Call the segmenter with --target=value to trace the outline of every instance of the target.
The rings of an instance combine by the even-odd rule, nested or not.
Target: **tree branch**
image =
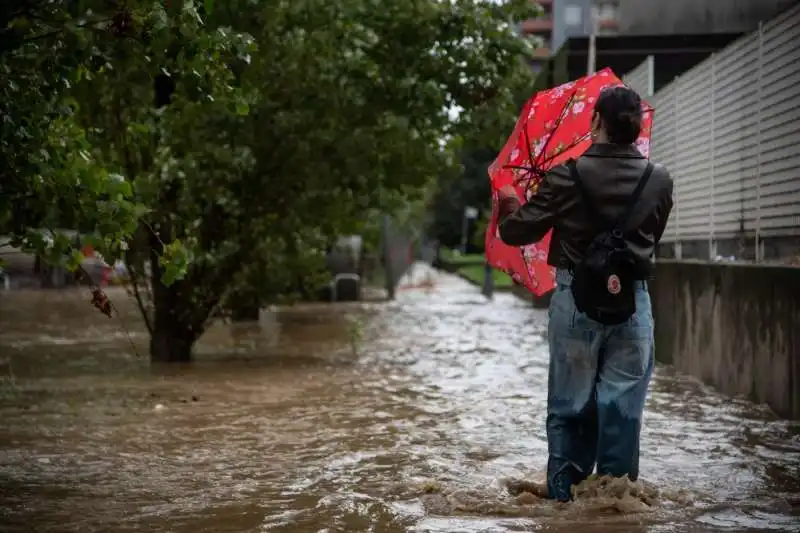
[[[64,27],[48,31],[44,33],[20,39],[9,39],[0,49],[0,54],[13,51],[27,44],[54,37],[62,33],[67,30],[66,25]],[[84,23],[76,25],[74,29],[101,29],[99,28],[94,28],[95,25],[103,23],[112,22],[113,18],[108,19],[88,21]],[[5,28],[0,33],[0,35],[12,32],[14,28]],[[33,16],[31,18],[41,19]]]
[[[132,287],[133,293],[147,330],[152,337],[153,333],[153,328],[152,321],[149,315],[149,311],[145,305],[145,304],[138,287],[140,279],[137,273],[137,269],[133,266],[133,262],[126,261],[126,266],[131,278]]]

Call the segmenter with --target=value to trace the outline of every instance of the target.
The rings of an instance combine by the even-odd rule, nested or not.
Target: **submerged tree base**
[[[231,319],[236,322],[258,321],[260,316],[260,306],[256,304],[248,305],[241,304],[231,309]]]
[[[151,337],[150,350],[151,360],[155,362],[190,362],[192,359],[192,347],[194,342],[179,335],[166,331],[156,333]]]

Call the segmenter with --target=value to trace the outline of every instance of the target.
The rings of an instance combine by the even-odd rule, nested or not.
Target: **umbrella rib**
[[[503,168],[512,168],[524,170],[530,175],[526,178],[520,178],[517,183],[527,180],[528,182],[533,179],[534,175],[541,177],[545,176],[545,172],[542,168],[546,162],[552,160],[555,156],[548,159],[541,159],[546,156],[548,147],[553,137],[555,132],[563,121],[573,101],[577,91],[573,91],[562,109],[560,114],[549,133],[541,152],[536,159],[531,151],[529,135],[526,127],[522,128],[525,136],[526,148],[528,152],[528,159],[531,163],[531,167],[506,165]]]
[[[528,160],[532,166],[528,167],[517,167],[526,171],[529,175],[527,178],[520,178],[516,183],[521,183],[525,179],[529,181],[533,179],[533,173],[541,174],[535,163],[534,159],[534,155],[531,149],[530,137],[529,137],[527,125],[527,119],[523,127],[523,132],[525,139],[526,149],[528,156]],[[527,182],[525,187],[527,189]]]
[[[560,114],[549,133],[539,156],[535,158],[531,150],[530,141],[527,127],[523,127],[523,132],[525,139],[526,147],[528,154],[528,160],[532,163],[530,167],[514,165],[504,165],[503,168],[524,170],[530,175],[525,178],[521,178],[517,180],[517,184],[525,181],[529,182],[535,176],[542,177],[546,174],[543,168],[544,164],[553,159],[555,156],[548,159],[543,159],[546,155],[548,147],[553,137],[555,132],[563,121],[578,90],[576,90],[571,93],[569,98],[562,109]],[[568,147],[570,148],[578,143]],[[528,187],[526,182],[525,188]],[[583,138],[578,142],[582,142]]]
[[[535,163],[533,158],[533,154],[531,150],[530,141],[527,125],[527,119],[523,127],[523,131],[525,138],[526,145],[526,149],[528,154],[528,159],[531,164],[531,170],[527,172],[531,175],[535,170]]]
[[[569,98],[565,104],[548,137],[542,149],[540,156],[546,155],[547,149],[553,137],[555,132],[565,117],[573,100],[575,96],[577,91],[573,91]],[[540,168],[544,163],[543,159],[541,162],[533,163]]]
[[[562,153],[571,149],[578,145],[590,137],[590,134],[585,134],[580,137],[577,141],[570,145],[565,148],[561,153]],[[544,165],[556,158],[560,154],[556,154],[543,161],[541,165]]]

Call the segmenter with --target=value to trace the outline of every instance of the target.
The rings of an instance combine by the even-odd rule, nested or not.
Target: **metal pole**
[[[465,210],[462,214],[462,224],[461,253],[466,255],[468,242],[467,243],[468,222],[468,218]]]
[[[389,299],[393,300],[395,296],[395,284],[392,260],[390,237],[389,233],[390,221],[389,215],[384,215],[383,219],[382,230],[384,268],[385,278],[385,285]]]
[[[462,228],[462,243],[461,250],[463,254],[466,254],[468,245],[468,241],[469,221],[477,219],[479,212],[477,208],[470,206],[466,206],[463,211]]]
[[[483,295],[488,298],[492,298],[493,296],[494,288],[493,269],[487,262],[484,266],[484,281],[482,291]]]
[[[681,109],[679,105],[680,95],[680,77],[676,77],[674,83],[673,107],[675,124],[673,134],[673,153],[674,179],[675,214],[676,230],[675,258],[679,260],[683,259],[682,252],[681,229],[681,211],[679,189],[680,191],[680,171],[678,163],[681,159],[679,155],[679,137],[682,133],[680,129],[681,125],[680,116]]]
[[[652,97],[655,92],[655,70],[654,55],[649,55],[647,58],[647,73],[648,77],[647,84],[647,93],[646,97]]]
[[[598,20],[595,3],[591,3],[589,7],[590,25],[590,30],[588,46],[588,54],[587,75],[595,74],[596,68],[596,36],[598,29]]]

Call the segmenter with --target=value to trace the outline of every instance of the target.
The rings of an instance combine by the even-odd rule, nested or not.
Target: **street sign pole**
[[[484,296],[491,299],[493,297],[494,287],[493,270],[487,261],[484,266],[484,280],[482,290]]]
[[[464,208],[464,215],[462,219],[462,237],[461,250],[462,254],[466,254],[468,243],[468,239],[469,221],[477,219],[478,215],[478,209],[474,207],[468,206]]]

